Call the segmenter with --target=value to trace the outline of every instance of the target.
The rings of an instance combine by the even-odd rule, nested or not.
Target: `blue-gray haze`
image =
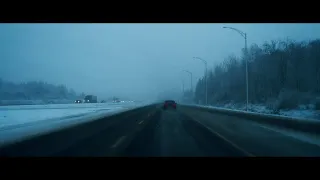
[[[225,26],[231,26],[240,29],[248,34],[248,44],[255,43],[259,45],[266,41],[288,38],[299,40],[315,39],[320,37],[320,24],[315,24],[0,24],[0,77],[5,80],[17,82],[40,80],[55,84],[65,84],[79,92],[92,93],[102,97],[118,96],[141,100],[155,99],[160,94],[165,94],[169,97],[175,96],[181,92],[182,82],[184,80],[186,89],[190,87],[189,76],[181,70],[193,71],[194,77],[194,87],[197,79],[204,74],[204,63],[192,59],[193,56],[198,56],[208,61],[208,66],[212,67],[215,63],[221,62],[224,58],[231,54],[239,56],[244,45],[244,39],[238,34],[230,30],[221,28]]]

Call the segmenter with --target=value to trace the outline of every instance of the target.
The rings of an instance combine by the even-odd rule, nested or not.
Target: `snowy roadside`
[[[111,108],[97,109],[90,108],[86,109],[43,109],[37,110],[39,109],[33,110],[11,110],[1,111],[0,109],[0,131],[4,129],[7,129],[12,127],[21,126],[29,126],[36,123],[42,123],[50,121],[54,121],[57,119],[61,118],[65,119],[73,117],[86,115],[92,113],[94,113],[98,111],[106,111],[111,110]]]
[[[96,113],[92,113],[82,114],[78,116],[70,117],[53,118],[45,120],[40,121],[35,123],[18,124],[1,128],[0,131],[0,146],[4,145],[5,144],[24,139],[28,137],[45,133],[72,126],[81,123],[92,121],[99,118],[107,115],[111,115],[115,113],[124,112],[122,111],[126,111],[130,108],[117,108],[119,109],[115,109],[107,111]]]
[[[6,109],[0,109],[0,146],[4,144],[22,139],[31,136],[56,130],[74,125],[85,122],[92,121],[99,118],[117,113],[123,112],[144,105],[142,104],[133,104],[126,104],[114,106],[109,105],[105,105],[95,108],[91,107],[77,108],[59,108],[59,105],[57,105],[53,108],[46,108],[42,106],[34,107],[33,109],[29,107],[24,109],[22,106],[20,110],[15,108],[10,110]]]
[[[30,105],[14,106],[10,106],[0,107],[0,131],[4,128],[16,126],[23,126],[30,125],[44,121],[44,122],[53,121],[58,118],[68,119],[68,118],[81,116],[89,114],[93,114],[99,112],[105,112],[116,109],[121,109],[131,107],[136,107],[140,104],[130,103],[124,104],[66,104],[44,105]]]
[[[4,106],[0,106],[0,111],[3,110],[17,110],[36,109],[70,109],[89,108],[95,108],[114,107],[120,107],[130,105],[137,105],[137,103],[86,103],[78,104],[73,103],[69,104],[52,104],[38,105],[40,104],[34,105],[16,105]]]
[[[315,119],[320,120],[320,111],[315,110],[311,108],[307,108],[307,106],[303,105],[299,106],[299,108],[290,110],[280,110],[279,113],[274,113],[273,110],[267,108],[267,106],[263,104],[249,104],[248,106],[248,110],[251,112],[266,114],[271,114],[283,116],[300,118],[313,119]],[[223,108],[228,109],[245,111],[246,107],[245,104],[238,104],[232,103],[228,103],[226,104],[222,104],[215,106],[208,106],[211,107]]]

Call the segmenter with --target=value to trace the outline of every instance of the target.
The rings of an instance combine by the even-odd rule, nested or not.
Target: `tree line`
[[[245,76],[246,64],[245,57],[248,57],[249,103],[270,103],[276,106],[277,109],[294,108],[301,104],[315,103],[315,99],[320,93],[320,39],[299,42],[289,39],[284,40],[274,40],[270,42],[266,42],[261,45],[253,44],[249,46],[247,56],[245,56],[245,52],[243,48],[241,57],[237,57],[232,55],[226,58],[219,64],[208,70],[207,76],[208,78],[208,104],[214,105],[215,104],[232,102],[239,103],[245,103],[246,99],[246,80]],[[195,89],[194,102],[205,102],[205,76],[198,81]]]
[[[5,81],[1,79],[0,80],[0,100],[45,100],[68,99],[74,99],[84,95],[78,95],[73,89],[69,89],[64,85],[55,85],[40,81],[32,81],[24,83],[16,83]]]

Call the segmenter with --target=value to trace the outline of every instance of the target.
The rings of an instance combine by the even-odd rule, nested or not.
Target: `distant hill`
[[[11,103],[16,104],[20,101],[29,102],[26,104],[30,104],[30,102],[35,102],[40,101],[46,103],[54,103],[58,101],[65,100],[63,101],[73,100],[79,98],[84,95],[78,95],[73,89],[69,89],[64,85],[55,85],[40,81],[32,81],[24,83],[15,83],[7,81],[0,79],[0,103],[5,104]],[[38,104],[40,103],[35,103]]]

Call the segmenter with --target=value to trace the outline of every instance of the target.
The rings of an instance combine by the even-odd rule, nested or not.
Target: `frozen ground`
[[[140,103],[134,103],[112,103],[82,104],[61,104],[39,105],[6,106],[0,107],[0,145],[9,142],[23,138],[27,136],[45,132],[72,125],[82,122],[94,120],[95,118],[119,112],[125,111],[132,108],[144,105]]]
[[[312,119],[316,119],[320,120],[320,111],[314,110],[309,108],[309,109],[304,106],[300,106],[299,108],[290,110],[279,110],[281,111],[277,114],[275,114],[272,110],[268,109],[265,105],[261,104],[249,104],[248,109],[252,112],[267,114],[272,114],[284,116],[300,118]],[[212,107],[216,107],[230,109],[245,111],[246,107],[245,104],[234,104],[228,103],[230,104],[226,104],[217,106],[210,106]]]
[[[138,103],[127,102],[129,103],[92,103],[74,104],[55,104],[37,105],[20,105],[4,106],[0,106],[0,110],[22,110],[33,109],[31,110],[38,109],[74,109],[93,108],[97,108],[116,107],[120,107],[128,105],[134,105]]]
[[[10,106],[6,106],[0,107],[0,130],[6,127],[33,123],[41,121],[49,121],[56,118],[81,116],[89,113],[104,112],[111,110],[116,109],[127,107],[135,106],[138,104],[132,103],[99,103],[95,104],[61,104],[39,105],[32,105]]]

